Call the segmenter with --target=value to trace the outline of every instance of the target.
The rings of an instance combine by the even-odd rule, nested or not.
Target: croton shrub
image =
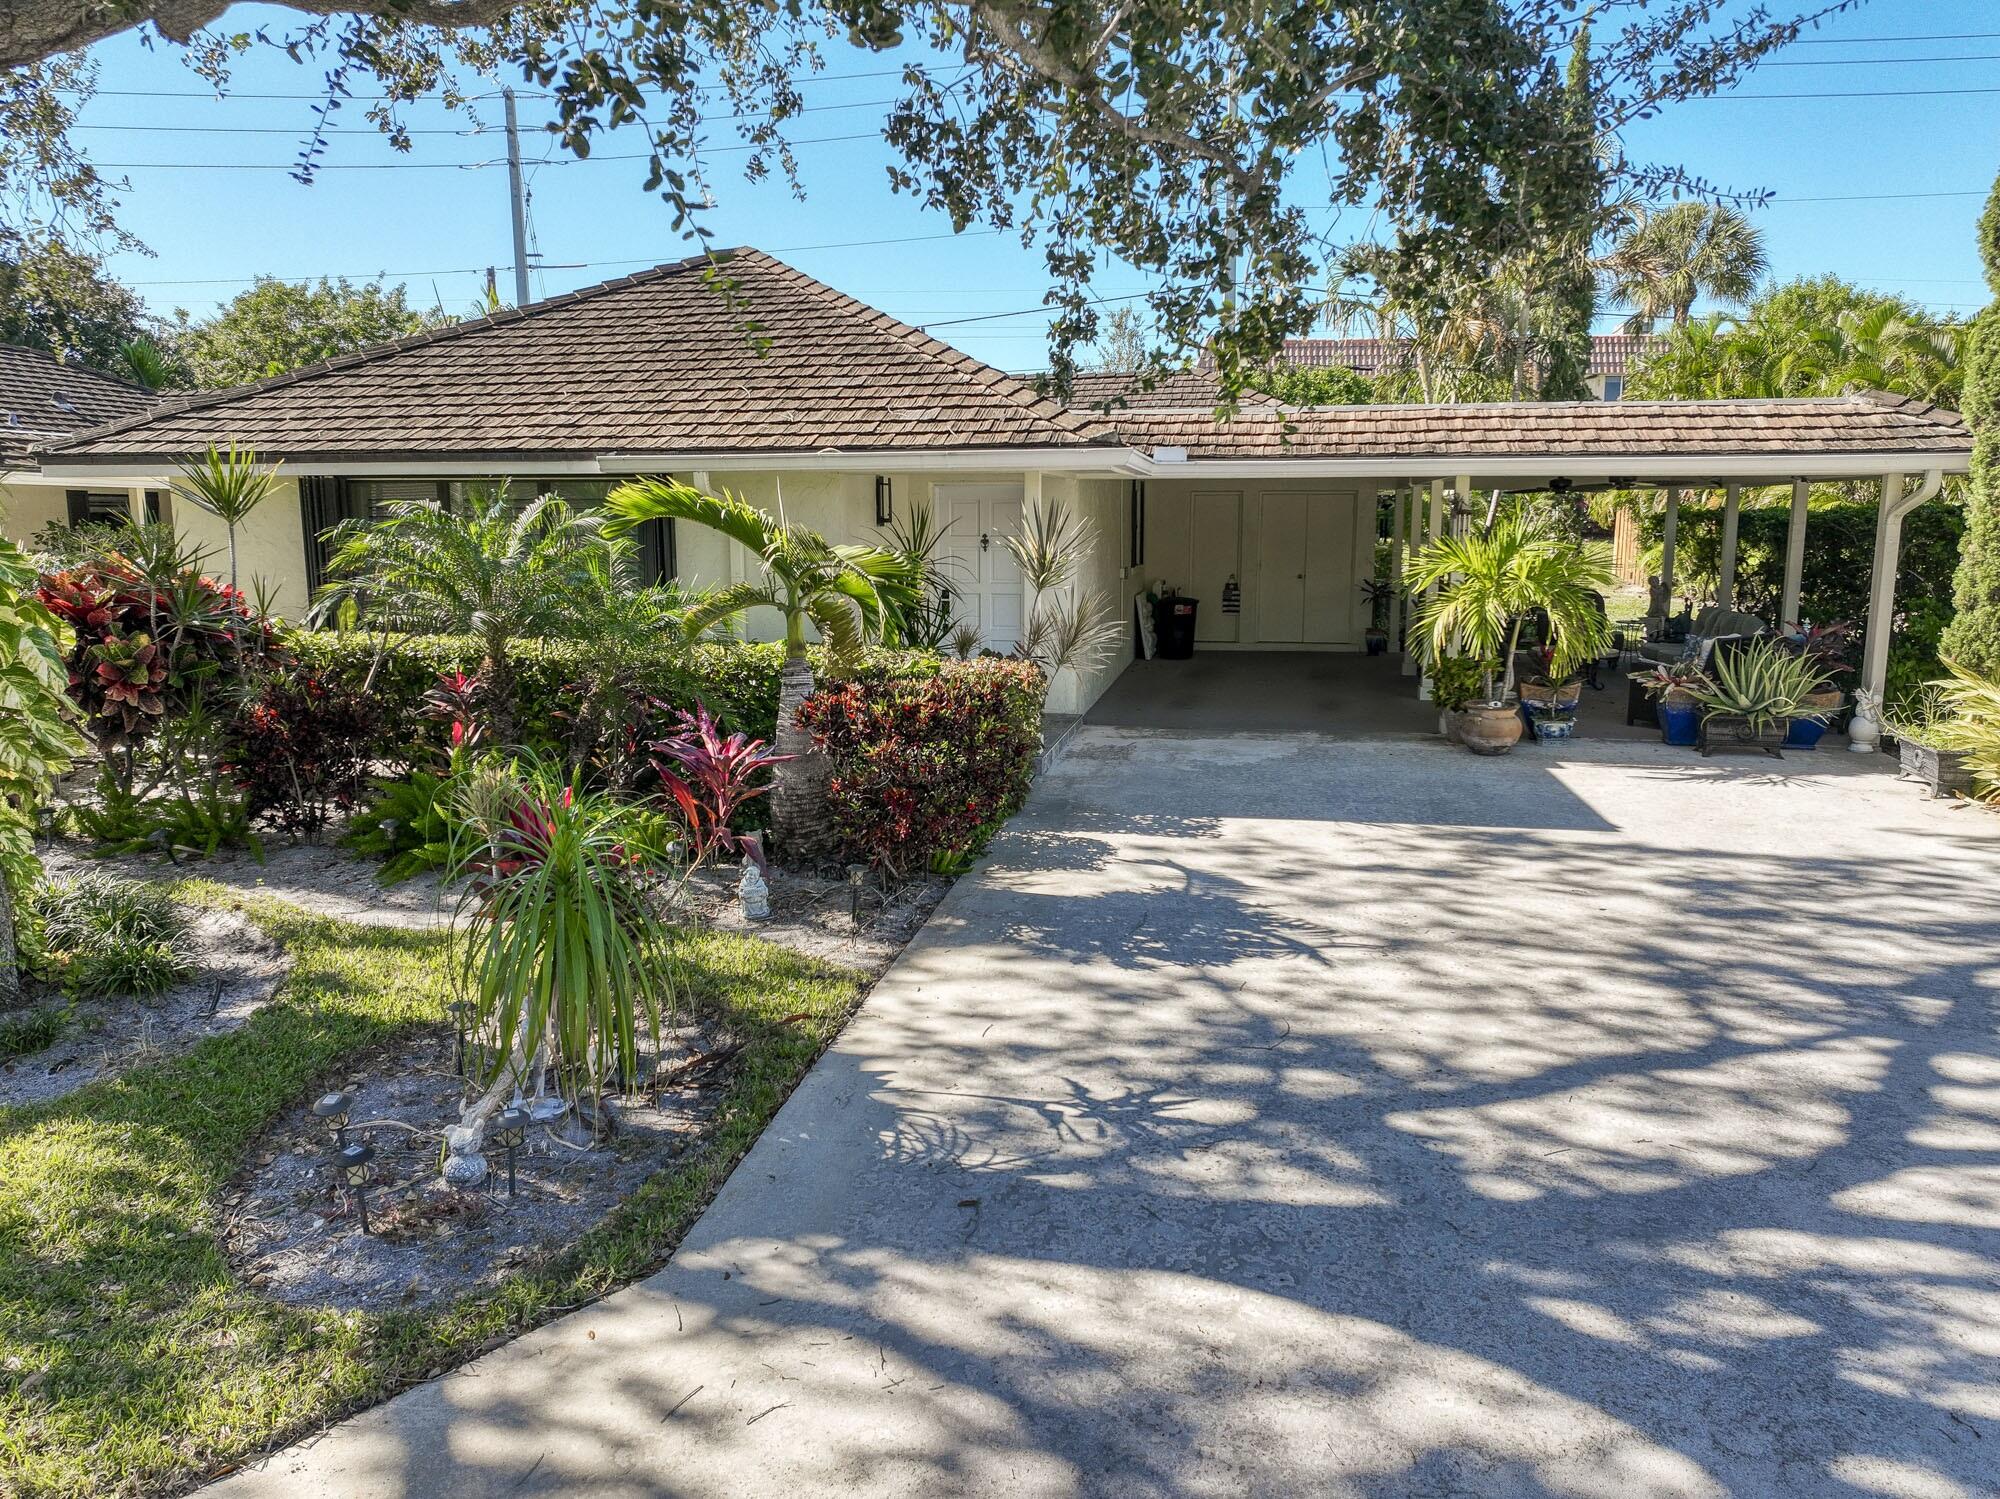
[[[334,816],[352,811],[369,786],[370,749],[379,731],[377,710],[372,698],[306,668],[277,669],[254,682],[228,724],[222,768],[245,795],[249,813],[281,831],[315,840]]]
[[[835,684],[810,697],[799,716],[817,749],[832,761],[827,793],[833,828],[842,857],[904,877],[975,851],[1021,804],[1030,788],[1040,744],[1046,683],[1035,665],[1015,659],[943,660],[933,676]]]

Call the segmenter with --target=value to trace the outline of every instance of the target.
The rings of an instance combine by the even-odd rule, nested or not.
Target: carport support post
[[[1734,609],[1734,588],[1737,560],[1741,486],[1731,482],[1725,488],[1716,604],[1723,609]]]
[[[1662,531],[1662,555],[1660,577],[1666,612],[1661,622],[1662,633],[1674,617],[1674,590],[1678,524],[1680,505],[1680,489],[1671,487],[1666,489]]]
[[[1406,508],[1408,513],[1407,534],[1410,552],[1414,553],[1422,542],[1422,486],[1412,481],[1407,487],[1407,494],[1398,498],[1398,514]],[[1402,653],[1401,670],[1403,675],[1415,675],[1417,670],[1417,657],[1409,642],[1409,599],[1399,596],[1398,604],[1399,634],[1399,647]]]
[[[1406,514],[1403,492],[1392,491],[1391,510],[1391,545],[1388,582],[1391,590],[1385,622],[1394,648],[1400,653],[1404,650],[1401,581],[1403,576]]]
[[[1905,476],[1899,472],[1882,476],[1860,683],[1856,693],[1856,708],[1850,724],[1850,750],[1869,753],[1878,747],[1882,728],[1880,717],[1891,633],[1902,524],[1906,515],[1938,493],[1943,478],[1940,470],[1930,470],[1914,492],[1904,495]]]
[[[1803,561],[1807,523],[1808,481],[1801,478],[1793,481],[1787,536],[1787,545],[1779,619],[1777,623],[1782,631],[1801,629],[1800,613]]]

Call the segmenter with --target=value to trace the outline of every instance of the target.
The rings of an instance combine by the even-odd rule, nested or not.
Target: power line
[[[300,163],[170,161],[166,162],[97,162],[93,165],[107,170],[208,170],[301,172]],[[504,157],[468,162],[393,161],[365,163],[314,163],[311,172],[336,171],[434,170],[463,171],[479,170],[506,165]],[[649,160],[653,152],[598,153],[587,157],[551,157],[544,165],[565,166],[597,162]],[[871,131],[826,137],[788,139],[781,144],[787,147],[881,139],[880,132]],[[704,155],[718,155],[778,148],[779,142],[769,146],[748,143],[701,148]]]
[[[768,254],[794,254],[849,248],[864,248],[946,240],[998,236],[1003,230],[971,230],[967,231],[774,247]],[[287,280],[345,279],[362,280],[484,273],[485,266],[470,267],[306,273],[286,276],[264,273],[274,279]],[[254,277],[198,278],[126,281],[123,285],[141,286],[247,285],[260,278]],[[634,266],[649,267],[663,263],[658,257],[621,258],[574,263],[576,268],[605,269]]]

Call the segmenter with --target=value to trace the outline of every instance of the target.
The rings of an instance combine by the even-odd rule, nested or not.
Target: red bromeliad
[[[696,711],[678,710],[678,732],[649,744],[655,769],[681,813],[695,862],[703,862],[717,850],[744,853],[761,866],[763,861],[762,839],[754,835],[737,834],[730,826],[740,807],[771,790],[769,782],[754,784],[757,776],[794,757],[767,752],[766,742],[740,732],[724,736],[703,703],[697,702]]]

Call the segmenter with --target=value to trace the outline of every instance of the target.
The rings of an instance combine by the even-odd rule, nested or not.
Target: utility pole
[[[515,95],[511,86],[502,89],[504,108],[511,214],[516,306],[526,306],[530,300],[526,243],[525,199]]]

